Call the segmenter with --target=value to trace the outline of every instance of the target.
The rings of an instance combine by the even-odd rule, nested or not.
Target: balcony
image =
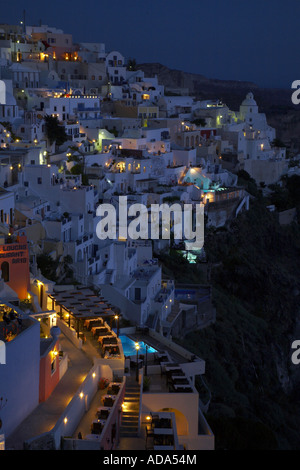
[[[6,342],[10,342],[22,332],[32,324],[32,320],[28,318],[24,319],[19,309],[16,310],[13,305],[7,304],[0,304],[0,340]]]

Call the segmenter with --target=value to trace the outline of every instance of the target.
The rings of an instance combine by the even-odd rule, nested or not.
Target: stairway
[[[164,335],[168,338],[170,337],[171,331],[173,324],[174,321],[177,317],[180,312],[180,304],[176,299],[172,305],[171,310],[171,311],[166,319],[163,323],[164,333]]]
[[[180,310],[180,303],[176,300],[175,300],[171,308],[171,311],[166,320],[171,324],[175,319],[177,316]]]
[[[121,430],[120,428],[121,437],[137,437],[139,429],[139,417],[140,395],[140,386],[133,377],[126,377],[126,387],[124,399],[124,408],[122,413]]]

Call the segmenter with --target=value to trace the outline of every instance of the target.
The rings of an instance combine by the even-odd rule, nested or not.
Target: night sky
[[[4,23],[17,24],[22,18],[25,3],[27,25],[43,23],[63,29],[67,33],[73,34],[73,42],[105,42],[106,51],[118,50],[126,57],[135,58],[137,62],[159,62],[171,68],[202,74],[210,78],[252,81],[263,87],[290,88],[293,81],[300,78],[299,63],[300,44],[298,38],[300,11],[300,2],[296,0],[176,0],[50,0],[49,2],[32,0],[2,0],[0,22]]]

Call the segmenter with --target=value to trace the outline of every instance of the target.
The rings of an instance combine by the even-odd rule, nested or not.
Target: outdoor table
[[[190,385],[190,383],[186,377],[177,376],[173,377],[172,375],[171,380],[174,384],[181,384]]]
[[[120,389],[120,384],[109,384],[108,390],[107,391],[109,395],[111,391],[112,393],[110,394],[114,395],[117,395],[119,393]]]
[[[178,391],[183,391],[183,392],[188,390],[192,392],[192,390],[191,385],[175,384],[173,384],[174,389]],[[187,390],[184,390],[185,389]]]
[[[171,428],[160,428],[154,427],[153,430],[154,434],[163,435],[173,435],[173,429]]]
[[[107,411],[103,409],[101,411],[97,411],[96,414],[96,415],[100,420],[105,421],[107,420],[109,416],[109,413],[110,407]]]
[[[163,429],[172,429],[172,419],[170,418],[161,417],[159,418],[154,420],[153,422],[154,428]]]
[[[116,395],[104,395],[103,400],[104,407],[105,406],[110,407],[110,409],[113,405],[116,399]],[[108,405],[107,402],[111,403],[111,405]]]
[[[101,341],[100,337],[107,336],[107,332],[109,331],[97,331],[96,335],[98,336],[98,340],[99,342]]]
[[[108,334],[110,335],[100,336],[99,338],[99,342],[103,344],[117,344],[117,342],[113,343],[109,343],[112,341],[115,341],[115,338],[113,334]]]
[[[105,343],[103,346],[103,347],[108,348],[112,348],[116,346],[116,344],[114,343]],[[111,353],[113,354],[112,351]]]
[[[97,420],[93,420],[93,423],[99,423],[104,426],[106,424],[106,420],[99,418]]]
[[[166,369],[171,370],[177,368],[177,369],[181,367],[180,366],[178,363],[167,362],[164,362],[160,364],[166,368]]]
[[[103,320],[98,318],[97,319],[93,319],[87,320],[84,322],[84,324],[87,328],[92,327],[100,326],[103,325]]]
[[[91,333],[92,331],[93,335],[98,334],[100,332],[107,332],[109,331],[106,327],[102,326],[95,326],[91,328]]]
[[[111,411],[111,407],[101,406],[102,407],[98,407],[96,411],[97,415],[99,413],[101,413],[101,411],[107,411],[109,413]]]
[[[182,370],[181,368],[176,368],[169,370],[168,368],[166,369],[165,369],[168,376],[185,376],[185,374]]]
[[[91,434],[101,434],[101,433],[103,429],[103,425],[97,420],[98,421],[93,421],[91,427],[91,432],[92,430]]]
[[[172,366],[173,365],[170,365],[166,366],[161,366],[162,372],[167,373],[165,374],[170,375],[172,373],[183,373],[182,369],[178,365]]]

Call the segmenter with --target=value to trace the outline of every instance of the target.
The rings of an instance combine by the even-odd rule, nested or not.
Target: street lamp
[[[145,347],[146,351],[145,358],[145,376],[147,376],[147,352],[149,347],[146,343]]]
[[[138,341],[137,343],[136,341],[135,346],[137,354],[136,359],[136,380],[138,383],[139,378],[138,377],[138,352],[140,348]]]
[[[119,337],[119,316],[118,315],[114,315],[116,316],[114,317],[117,322],[117,337]]]

